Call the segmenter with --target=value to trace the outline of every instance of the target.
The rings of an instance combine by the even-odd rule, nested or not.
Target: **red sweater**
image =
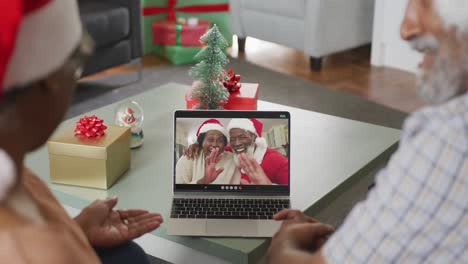
[[[289,167],[288,169],[289,164],[288,159],[279,152],[271,148],[267,148],[266,152],[260,165],[271,182],[275,184],[288,185],[288,178]],[[246,174],[241,174],[241,178],[251,182],[249,178]]]

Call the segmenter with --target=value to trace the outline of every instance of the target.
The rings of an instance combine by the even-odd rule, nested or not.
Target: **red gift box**
[[[229,95],[228,102],[224,104],[223,108],[227,110],[257,110],[257,104],[259,92],[259,83],[242,83],[239,92],[232,93]],[[186,105],[187,109],[192,109],[198,104],[198,100],[194,98],[191,98],[192,87],[186,92],[185,97]]]
[[[152,24],[152,38],[153,44],[164,45],[191,46],[202,46],[202,43],[200,43],[200,38],[210,27],[210,22],[206,20],[198,20],[198,23],[195,25],[190,25],[186,23],[181,24],[173,21],[164,20],[162,21],[157,21]]]

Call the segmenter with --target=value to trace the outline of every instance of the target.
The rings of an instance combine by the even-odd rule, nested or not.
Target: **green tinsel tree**
[[[228,90],[223,86],[222,82],[226,77],[225,66],[229,61],[225,53],[228,44],[216,25],[213,25],[213,27],[201,37],[200,41],[206,45],[195,57],[198,62],[191,70],[191,74],[195,80],[192,92],[192,97],[199,99],[199,104],[196,108],[203,109],[219,109],[221,104],[227,101],[229,94]]]

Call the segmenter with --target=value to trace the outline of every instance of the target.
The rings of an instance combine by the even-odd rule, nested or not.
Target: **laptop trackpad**
[[[215,236],[241,236],[246,237],[253,236],[257,236],[258,228],[258,220],[241,220],[241,221],[233,219],[208,219],[206,224],[206,231],[208,235]]]

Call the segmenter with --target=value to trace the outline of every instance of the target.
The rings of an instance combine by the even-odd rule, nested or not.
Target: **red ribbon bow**
[[[230,93],[235,93],[239,91],[241,87],[241,85],[239,82],[241,77],[239,74],[235,74],[231,68],[229,71],[228,69],[228,80],[223,81],[223,84],[225,88],[227,88]]]
[[[75,136],[84,136],[88,138],[100,137],[101,136],[105,134],[104,130],[108,127],[103,124],[103,120],[94,115],[89,117],[85,116],[78,121],[77,120],[75,131]]]
[[[167,20],[172,21],[176,21],[176,12],[189,13],[196,13],[219,12],[229,12],[229,3],[212,4],[192,5],[190,6],[176,7],[177,3],[177,0],[167,0],[167,7],[158,7],[152,6],[143,8],[142,11],[143,16],[155,15],[158,14],[167,13]]]

